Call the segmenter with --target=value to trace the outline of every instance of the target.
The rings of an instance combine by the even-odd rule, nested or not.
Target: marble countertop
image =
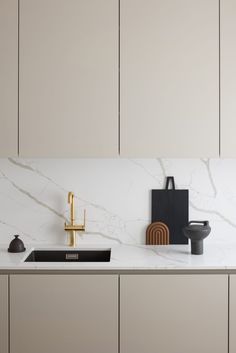
[[[23,253],[14,254],[8,253],[7,246],[0,245],[0,271],[9,270],[61,270],[113,270],[117,271],[128,270],[215,270],[236,270],[236,244],[213,244],[209,243],[204,245],[204,255],[191,255],[189,245],[150,246],[140,245],[111,245],[97,244],[88,246],[82,245],[77,249],[100,249],[111,248],[111,262],[69,262],[65,263],[33,262],[23,262],[32,250],[49,249],[56,249],[61,250],[70,248],[63,246],[41,245],[26,245],[27,250]]]

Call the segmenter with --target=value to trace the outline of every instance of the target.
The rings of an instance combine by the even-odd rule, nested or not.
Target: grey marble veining
[[[150,223],[151,195],[150,190],[154,188],[163,188],[166,175],[174,175],[178,188],[188,188],[190,192],[190,219],[205,219],[210,221],[212,232],[205,242],[216,243],[236,243],[236,160],[212,159],[26,159],[0,159],[0,243],[8,243],[13,234],[19,233],[26,242],[52,244],[65,244],[66,236],[63,227],[64,223],[69,217],[69,208],[67,204],[67,191],[74,191],[76,198],[76,217],[79,222],[83,215],[83,208],[87,210],[87,233],[77,237],[80,244],[94,243],[133,244],[144,244],[146,227]]]

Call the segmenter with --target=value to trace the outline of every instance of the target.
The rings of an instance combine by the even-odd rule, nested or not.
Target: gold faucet
[[[82,225],[78,225],[74,224],[75,219],[74,212],[74,194],[71,192],[69,192],[68,195],[68,203],[70,204],[71,208],[70,212],[71,214],[71,223],[67,225],[65,221],[65,228],[64,226],[65,231],[66,231],[70,232],[69,239],[69,246],[74,247],[76,246],[76,232],[79,231],[85,231],[86,209],[85,211],[84,209],[84,222]]]

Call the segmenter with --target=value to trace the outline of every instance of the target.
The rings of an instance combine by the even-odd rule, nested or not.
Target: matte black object
[[[163,222],[168,226],[170,234],[170,244],[188,244],[188,240],[183,234],[182,229],[188,224],[189,218],[189,190],[176,190],[175,187],[174,177],[172,175],[171,177],[167,177],[165,189],[159,190],[152,190],[152,222]],[[170,183],[172,183],[172,189],[168,189]]]
[[[196,255],[200,255],[203,254],[203,239],[207,237],[210,234],[211,230],[210,226],[208,221],[190,221],[187,226],[183,228],[183,232],[186,237],[190,239],[191,239],[191,253]]]
[[[19,235],[14,235],[15,239],[12,240],[9,246],[8,251],[8,252],[15,253],[23,252],[27,249],[25,249],[23,241],[20,238],[19,240]]]
[[[26,258],[25,262],[110,262],[111,249],[99,250],[100,249],[94,250],[84,250],[36,250],[32,251],[28,257]]]

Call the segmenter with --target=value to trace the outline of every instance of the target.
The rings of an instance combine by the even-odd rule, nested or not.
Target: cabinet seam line
[[[118,353],[120,353],[120,274],[118,277]]]
[[[229,353],[230,351],[230,275],[228,275],[228,331],[227,329],[228,334],[227,337],[228,335],[227,340],[227,352]]]
[[[20,152],[20,116],[19,112],[20,108],[20,81],[19,83],[20,79],[20,0],[18,0],[18,35],[17,33],[18,39],[17,38],[18,48],[18,62],[17,87],[18,92],[17,93],[17,152],[19,158]]]
[[[219,8],[218,6],[219,12],[219,157],[221,157],[221,0],[219,0]]]
[[[10,276],[9,274],[7,279],[8,281],[8,353],[12,352],[11,351],[10,342],[11,344],[10,335]]]
[[[120,0],[118,0],[118,151],[119,157],[121,152],[120,129],[121,124],[120,121]]]

